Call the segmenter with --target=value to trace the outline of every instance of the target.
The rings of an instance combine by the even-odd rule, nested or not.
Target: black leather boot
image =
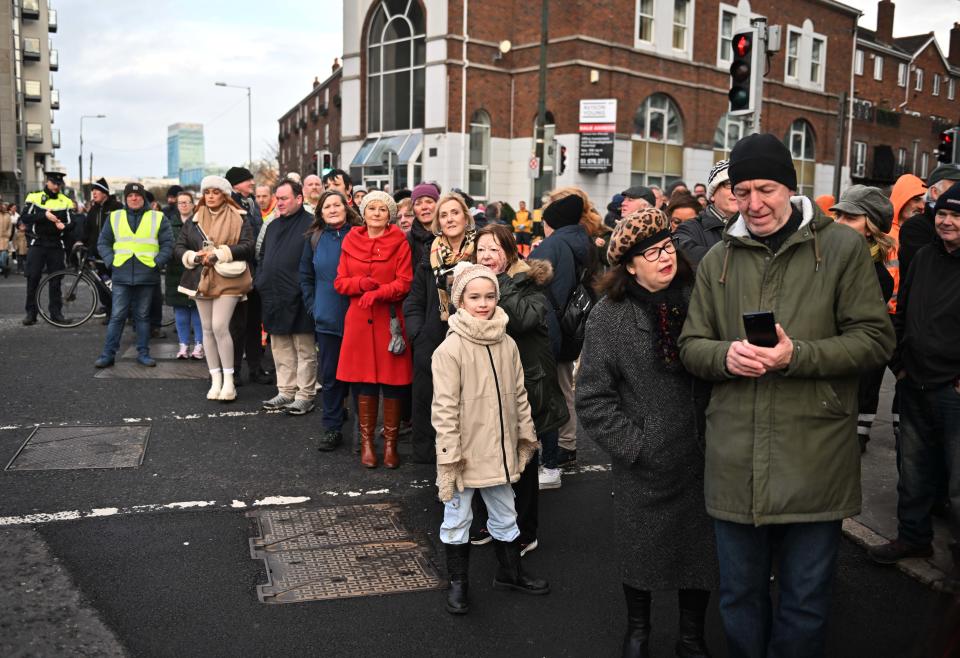
[[[679,613],[678,634],[676,644],[676,655],[681,658],[710,658],[711,655],[706,646],[704,639],[704,626],[706,610],[710,596],[710,592],[705,590],[680,589],[678,593]]]
[[[494,589],[510,589],[533,595],[541,595],[548,594],[550,590],[548,582],[544,580],[526,576],[521,570],[521,548],[519,539],[509,542],[494,540],[496,554],[499,564],[493,583]]]
[[[468,581],[470,542],[463,544],[445,544],[446,559],[449,585],[446,606],[447,611],[452,614],[465,614],[469,611],[468,594]]]
[[[650,658],[649,643],[651,628],[650,619],[651,595],[649,591],[635,589],[623,582],[623,588],[627,609],[627,631],[624,638],[622,649],[622,658]]]

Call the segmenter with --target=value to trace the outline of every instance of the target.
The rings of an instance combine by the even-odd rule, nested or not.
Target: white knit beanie
[[[709,202],[711,200],[716,190],[725,182],[729,181],[729,160],[720,160],[714,166],[709,173],[706,189],[706,197]]]
[[[453,281],[450,300],[459,309],[462,295],[467,284],[474,279],[482,278],[486,278],[493,282],[497,299],[499,302],[500,294],[499,286],[496,275],[492,270],[485,266],[468,262],[460,262],[455,267],[453,271]]]
[[[362,219],[366,208],[371,202],[377,201],[383,203],[387,206],[389,213],[389,219],[391,222],[395,220],[398,210],[397,205],[392,196],[380,190],[375,190],[367,193],[360,202],[359,210]]]
[[[232,186],[226,178],[219,176],[211,175],[203,178],[201,182],[200,189],[201,194],[208,189],[217,189],[222,191],[226,197],[230,197],[233,191]]]

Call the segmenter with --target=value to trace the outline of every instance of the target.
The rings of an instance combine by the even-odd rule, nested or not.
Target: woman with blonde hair
[[[842,194],[839,201],[829,209],[836,222],[848,226],[866,239],[885,304],[894,295],[895,282],[886,265],[887,259],[896,258],[896,240],[889,235],[893,222],[894,205],[878,188],[855,184]],[[858,436],[861,452],[865,452],[870,432],[879,404],[879,395],[885,367],[861,373],[858,392]]]
[[[201,197],[192,216],[182,227],[175,248],[175,257],[181,261],[185,269],[178,290],[194,300],[200,315],[203,334],[204,351],[211,377],[211,385],[206,399],[225,401],[237,399],[234,378],[234,348],[229,329],[230,320],[239,301],[252,289],[253,283],[249,266],[244,262],[254,259],[255,236],[249,224],[244,221],[245,212],[231,197],[232,187],[226,179],[218,176],[206,176],[201,183]]]
[[[413,461],[419,463],[434,463],[436,431],[431,422],[431,407],[433,395],[431,360],[434,352],[447,335],[449,317],[452,313],[449,295],[453,269],[459,262],[475,262],[475,223],[463,198],[455,193],[448,193],[437,200],[430,228],[435,237],[423,259],[416,265],[412,287],[403,307],[413,351],[415,377],[412,388],[412,427]]]

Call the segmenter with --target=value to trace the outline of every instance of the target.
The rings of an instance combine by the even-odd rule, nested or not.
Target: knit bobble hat
[[[97,189],[109,195],[110,193],[110,189],[108,184],[105,178],[102,177],[92,184],[92,189]]]
[[[242,167],[232,167],[225,173],[225,178],[230,182],[231,186],[253,179],[254,176],[249,169]]]
[[[938,197],[937,201],[934,207],[935,214],[941,210],[948,210],[956,213],[960,213],[960,183],[956,183]]]
[[[611,266],[615,266],[630,259],[637,253],[653,244],[670,236],[670,220],[663,211],[655,208],[647,208],[630,214],[618,223],[611,236],[607,251],[608,261]]]
[[[396,218],[398,210],[397,205],[392,196],[380,190],[374,190],[366,194],[360,202],[359,211],[362,218],[366,209],[370,203],[377,201],[386,205],[389,212],[389,220],[392,221]]]
[[[580,221],[584,208],[584,203],[582,198],[577,194],[570,194],[570,195],[557,199],[546,206],[543,211],[543,221],[555,230],[565,226],[571,226],[576,225]]]
[[[451,302],[458,308],[460,307],[461,298],[468,283],[474,279],[485,278],[493,282],[497,300],[500,298],[500,291],[498,281],[495,273],[487,267],[482,265],[469,263],[464,261],[457,264],[453,271],[453,281],[450,298]]]
[[[714,165],[709,174],[706,189],[706,199],[711,200],[715,192],[721,185],[729,180],[729,170],[730,160],[720,160]]]
[[[226,178],[212,175],[203,178],[201,182],[200,189],[201,194],[208,189],[218,189],[226,196],[231,196],[233,189],[231,184]]]
[[[437,188],[433,185],[429,183],[420,183],[414,187],[411,196],[411,202],[414,203],[421,197],[428,197],[432,199],[436,202],[439,198],[440,194]]]
[[[734,187],[740,182],[759,179],[779,182],[791,190],[797,190],[797,178],[791,154],[784,143],[773,134],[752,134],[739,140],[734,146],[730,154],[729,179]]]

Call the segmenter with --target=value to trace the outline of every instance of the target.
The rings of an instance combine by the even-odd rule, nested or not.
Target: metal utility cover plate
[[[95,374],[95,378],[106,379],[165,379],[204,380],[209,379],[209,371],[205,362],[194,361],[190,362],[178,361],[157,361],[156,367],[146,367],[134,362],[118,362],[113,366],[100,370]]]
[[[124,425],[112,426],[36,427],[5,468],[9,471],[114,468],[138,468],[143,461],[150,431],[150,425]]]
[[[257,587],[260,602],[275,604],[431,590],[440,588],[440,580],[426,555],[426,550],[399,521],[399,507],[391,503],[306,509],[263,510],[247,513],[257,524],[259,535],[250,539],[251,557],[265,560],[269,583]]]
[[[156,359],[168,359],[175,360],[180,345],[173,343],[163,343],[151,342],[150,347],[150,355]],[[136,345],[131,345],[127,350],[122,353],[122,358],[136,359],[138,352]],[[191,361],[185,361],[186,364]]]

